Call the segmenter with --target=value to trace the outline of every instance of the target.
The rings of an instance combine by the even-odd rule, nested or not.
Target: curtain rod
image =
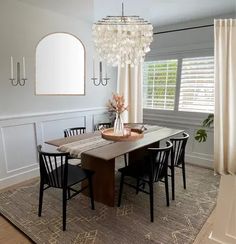
[[[212,24],[208,24],[210,25],[206,25],[198,26],[190,27],[178,29],[170,30],[158,32],[155,32],[154,35],[163,34],[167,33],[176,32],[188,30],[203,28],[215,26]]]

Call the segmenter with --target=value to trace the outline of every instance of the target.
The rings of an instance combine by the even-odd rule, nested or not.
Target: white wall
[[[115,82],[114,77],[105,88],[101,86],[95,87],[90,79],[92,75],[92,67],[93,47],[91,33],[92,22],[74,19],[46,10],[35,7],[13,0],[4,1],[0,0],[0,28],[1,32],[0,49],[0,116],[5,116],[26,113],[32,113],[52,111],[57,111],[70,109],[87,108],[95,106],[103,106],[115,88]],[[86,52],[86,96],[35,96],[35,48],[40,39],[49,33],[55,32],[66,32],[74,34],[81,39],[85,46]],[[15,61],[21,61],[23,55],[26,59],[26,69],[28,81],[24,87],[13,87],[10,83],[9,79],[10,75],[10,56],[14,57]],[[93,15],[93,1],[87,1],[91,6],[90,14]]]
[[[0,42],[0,188],[25,180],[34,176],[38,175],[38,167],[36,149],[36,145],[42,143],[47,140],[63,136],[63,130],[67,127],[85,125],[90,132],[95,123],[107,120],[107,116],[104,112],[104,108],[107,101],[111,96],[112,92],[116,90],[116,81],[113,76],[107,87],[100,86],[96,88],[90,79],[92,75],[93,44],[92,43],[91,30],[93,15],[93,1],[88,1],[89,8],[86,4],[86,11],[90,10],[91,19],[81,20],[58,14],[51,11],[39,8],[14,0],[0,0],[0,29],[1,33]],[[86,52],[86,96],[35,96],[35,48],[40,39],[46,35],[55,32],[67,32],[75,35],[80,38],[85,46]],[[26,59],[26,74],[28,79],[24,87],[13,87],[10,83],[10,56],[13,56],[15,61],[21,61],[23,55]]]

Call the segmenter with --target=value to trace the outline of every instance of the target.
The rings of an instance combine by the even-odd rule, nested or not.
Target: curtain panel
[[[128,104],[128,111],[126,111],[122,114],[122,118],[125,123],[142,123],[143,121],[143,69],[142,64],[141,64],[134,67],[129,66],[131,65],[127,65],[124,67],[118,66],[117,94],[122,95],[123,95],[125,100],[125,103]]]
[[[218,19],[214,21],[215,49],[215,103],[214,126],[214,164],[215,172],[219,174],[236,174],[236,19]]]

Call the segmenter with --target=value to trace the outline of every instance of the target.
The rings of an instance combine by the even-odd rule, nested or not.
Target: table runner
[[[95,135],[94,137],[80,140],[75,142],[65,144],[60,146],[57,150],[61,152],[69,152],[71,156],[78,158],[81,158],[81,154],[86,151],[101,147],[112,143],[116,143],[117,142],[107,140],[102,138],[101,135]],[[155,125],[144,125],[147,130],[143,132],[145,133],[149,133],[160,129],[163,128]]]

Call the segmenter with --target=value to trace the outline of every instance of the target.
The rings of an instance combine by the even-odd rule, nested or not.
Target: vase
[[[122,121],[121,113],[116,113],[116,118],[114,124],[114,134],[117,135],[123,136],[124,126],[123,119]]]

